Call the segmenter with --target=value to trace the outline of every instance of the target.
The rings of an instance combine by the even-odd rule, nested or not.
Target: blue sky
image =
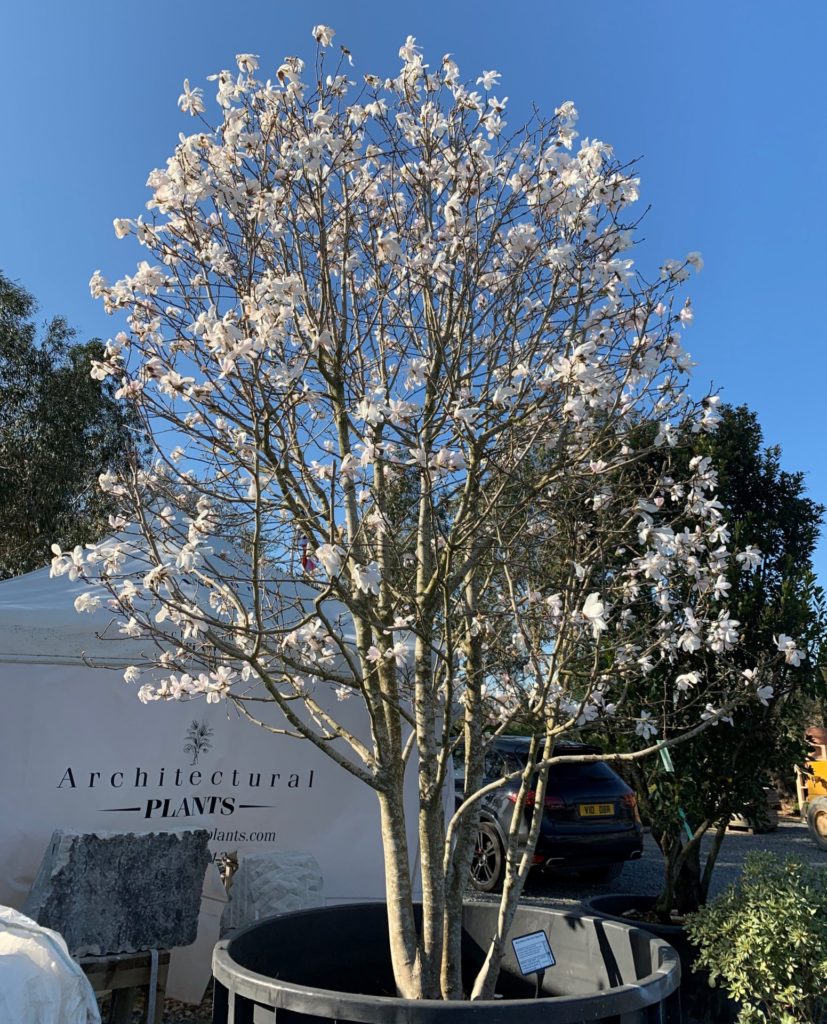
[[[190,122],[175,106],[184,77],[201,86],[207,74],[232,65],[235,52],[259,52],[265,72],[290,53],[310,58],[312,24],[330,24],[355,56],[355,72],[393,73],[398,67],[397,49],[408,33],[417,37],[432,64],[451,51],[467,77],[493,67],[504,75],[498,93],[510,96],[509,119],[514,125],[533,103],[546,112],[572,98],[581,112],[580,133],[610,142],[624,158],[640,157],[644,204],[651,204],[638,257],[645,271],[665,258],[700,249],[707,267],[690,285],[696,316],[686,344],[696,359],[696,390],[715,384],[729,403],[747,403],[757,411],[768,443],[782,444],[785,468],[806,471],[811,496],[827,504],[827,461],[825,455],[827,360],[821,309],[826,275],[827,206],[821,189],[827,162],[827,75],[823,53],[827,16],[824,0],[694,0],[692,4],[668,0],[509,0],[424,0],[408,5],[372,0],[285,4],[276,0],[117,3],[32,0],[5,11],[0,53],[6,84],[0,169],[0,269],[36,294],[44,317],[61,312],[86,336],[110,336],[113,324],[89,296],[88,281],[95,268],[114,278],[132,270],[133,250],[113,238],[112,219],[142,213],[147,172],[163,163]],[[816,566],[827,584],[827,541],[822,541]]]

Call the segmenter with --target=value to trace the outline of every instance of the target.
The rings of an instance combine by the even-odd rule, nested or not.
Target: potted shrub
[[[827,963],[827,876],[821,868],[805,865],[790,857],[782,861],[765,851],[749,855],[739,881],[687,919],[687,932],[699,950],[698,964],[710,971],[710,981],[726,989],[729,995],[741,1004],[738,1022],[763,1021],[791,1024],[798,1021],[813,1024],[824,1020],[827,1013],[824,974]]]
[[[714,469],[707,458],[694,459],[676,476],[671,451],[682,430],[715,430],[718,401],[689,398],[681,334],[693,314],[677,293],[701,257],[667,260],[650,283],[629,260],[638,185],[634,170],[599,141],[575,145],[577,112],[570,102],[514,132],[491,70],[465,83],[450,56],[429,67],[412,37],[403,44],[394,76],[354,76],[349,50],[333,46],[333,29],[316,25],[317,58],[308,72],[297,56],[259,74],[257,56],[246,54],[217,76],[216,125],[200,90],[185,83],[179,104],[195,125],[164,167],[150,173],[150,219],[115,220],[116,234],[135,237],[148,254],[135,274],[111,284],[95,273],[91,291],[126,322],[91,371],[98,378],[114,377],[153,437],[155,461],[101,477],[101,487],[117,501],[113,539],[55,555],[53,567],[90,583],[76,603],[79,611],[107,602],[127,634],[147,638],[147,660],[125,672],[142,700],[224,700],[256,723],[306,739],[376,792],[385,858],[388,941],[394,989],[402,999],[485,1000],[493,997],[540,822],[546,775],[558,738],[584,723],[605,721],[646,741],[640,749],[606,756],[632,761],[697,732],[765,694],[764,657],[747,680],[723,657],[738,645],[738,627],[718,582],[726,562]],[[500,907],[471,973],[462,972],[463,902],[482,798],[505,780],[481,784],[486,743],[518,718],[536,731],[514,803]],[[669,679],[667,708],[638,700],[637,679],[657,663],[673,660],[687,638],[719,656],[700,707]],[[465,753],[465,797],[446,825],[442,792],[459,742]],[[407,821],[402,792],[409,772],[418,780],[416,820]],[[364,727],[349,727],[336,709],[357,703]],[[527,843],[518,835],[529,790],[534,810]],[[656,426],[645,438],[638,428],[643,417]]]

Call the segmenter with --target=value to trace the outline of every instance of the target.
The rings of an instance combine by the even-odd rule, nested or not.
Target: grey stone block
[[[221,927],[223,933],[240,928],[266,917],[325,905],[323,880],[318,862],[308,853],[284,851],[245,853],[241,858],[230,889],[229,900],[222,917]]]
[[[195,941],[204,875],[210,858],[207,846],[210,833],[202,829],[179,829],[166,832],[146,833],[81,833],[64,830],[55,831],[23,911],[40,924],[62,934],[73,956],[114,954],[187,945]]]

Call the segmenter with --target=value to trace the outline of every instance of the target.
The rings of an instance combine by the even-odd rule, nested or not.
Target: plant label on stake
[[[537,984],[535,998],[539,996],[546,967],[554,966],[556,962],[549,943],[547,935],[544,931],[536,931],[512,939],[512,943],[521,973],[525,975],[537,973]]]
[[[675,773],[674,765],[669,751],[666,747],[662,747],[660,751],[660,756],[665,770],[670,773]],[[693,832],[683,808],[679,806],[678,813],[683,825],[686,834],[689,841],[693,840]]]

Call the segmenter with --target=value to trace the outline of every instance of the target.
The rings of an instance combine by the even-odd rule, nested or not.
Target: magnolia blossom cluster
[[[697,706],[697,720],[722,720],[741,699],[769,700],[773,690],[763,668],[747,677],[720,667],[740,636],[727,602],[734,579],[761,564],[756,548],[733,552],[710,460],[698,456],[681,475],[672,451],[688,437],[718,425],[717,398],[689,399],[684,336],[695,314],[677,290],[703,263],[698,252],[664,262],[654,282],[646,281],[630,259],[639,179],[603,141],[578,137],[578,111],[567,101],[548,119],[509,134],[507,99],[493,94],[501,75],[489,69],[466,82],[450,54],[430,65],[411,36],[403,43],[396,77],[357,76],[348,50],[334,56],[332,28],[313,27],[320,56],[313,75],[296,56],[259,75],[259,56],[245,53],[215,77],[214,121],[203,91],[185,80],[178,106],[196,125],[149,180],[149,217],[116,219],[115,234],[134,238],[148,253],[135,272],[111,284],[96,272],[90,290],[126,322],[91,369],[97,379],[113,378],[156,435],[157,455],[152,465],[100,482],[120,505],[112,530],[127,538],[55,555],[52,572],[88,580],[93,589],[75,603],[81,612],[108,606],[127,636],[155,641],[159,652],[140,698],[259,699],[264,691],[302,734],[326,738],[333,728],[321,691],[363,699],[373,714],[395,704],[410,676],[422,700],[453,715],[486,714],[499,726],[527,709],[567,728],[613,714],[644,739],[657,735],[659,720],[649,708],[634,706],[635,680],[672,665],[674,705]],[[700,699],[701,668],[686,669],[686,658],[720,657],[714,705]],[[783,635],[775,658],[795,667],[804,655]],[[310,716],[294,712],[299,696]]]

